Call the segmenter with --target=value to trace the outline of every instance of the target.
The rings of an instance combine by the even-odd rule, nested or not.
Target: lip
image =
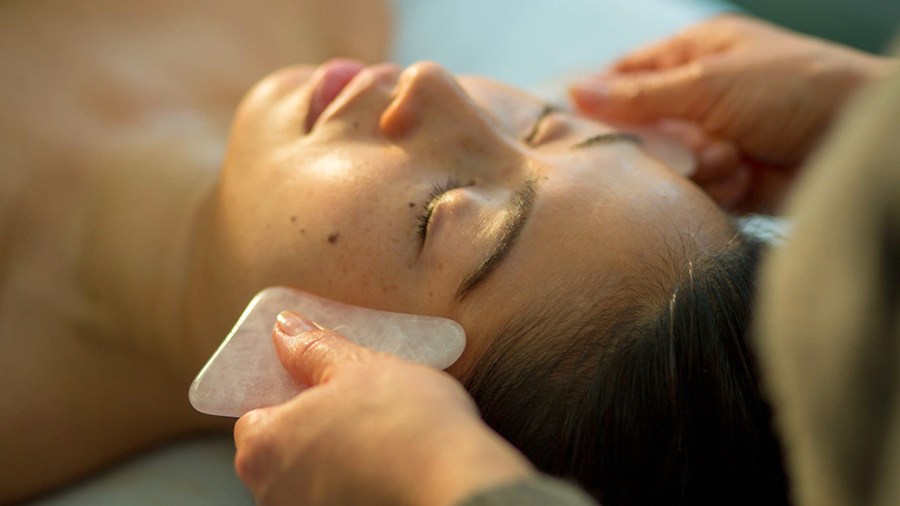
[[[305,127],[307,134],[312,128],[318,119],[331,102],[335,100],[341,92],[365,67],[363,63],[355,60],[345,59],[334,59],[322,65],[318,70],[318,77],[312,93],[305,123]]]

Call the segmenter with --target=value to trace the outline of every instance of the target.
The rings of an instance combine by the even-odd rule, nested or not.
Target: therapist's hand
[[[695,180],[703,186],[730,178],[744,178],[747,182],[745,200],[768,198],[777,200],[792,180],[796,168],[800,166],[846,101],[862,85],[888,72],[890,61],[817,39],[792,33],[744,16],[724,15],[694,26],[673,37],[624,57],[605,73],[574,84],[570,90],[573,101],[582,112],[603,120],[630,123],[648,123],[664,118],[676,118],[693,122],[710,138],[731,143],[746,163],[704,165],[702,152]]]
[[[440,371],[356,346],[332,331],[320,329],[298,315],[288,312],[280,314],[273,336],[280,361],[296,380],[312,386],[286,404],[248,412],[235,425],[236,471],[261,505],[429,504],[436,505],[452,504],[480,489],[525,477],[535,472],[524,457],[483,423],[471,398],[455,379]]]

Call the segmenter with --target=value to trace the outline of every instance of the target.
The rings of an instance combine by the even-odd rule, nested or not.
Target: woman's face
[[[587,282],[611,293],[636,276],[654,276],[651,266],[682,248],[685,241],[711,248],[725,239],[726,217],[694,185],[645,152],[634,139],[603,124],[547,108],[543,102],[523,92],[484,79],[453,76],[434,63],[419,63],[404,70],[392,65],[367,66],[340,59],[316,68],[290,68],[267,77],[248,94],[236,115],[213,211],[218,271],[230,278],[222,287],[242,305],[258,290],[269,285],[288,285],[351,304],[388,310],[446,316],[461,322],[470,337],[465,355],[451,370],[461,371],[479,355],[491,333],[545,296],[563,300]]]

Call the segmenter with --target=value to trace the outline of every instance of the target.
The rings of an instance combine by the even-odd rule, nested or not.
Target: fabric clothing
[[[807,169],[787,212],[793,219],[791,236],[784,248],[774,253],[764,269],[758,334],[763,376],[775,411],[776,425],[783,441],[796,506],[863,505],[900,505],[900,71],[896,75],[862,94]]]
[[[532,478],[518,481],[483,491],[474,495],[462,502],[459,506],[545,506],[549,505],[570,506],[595,506],[596,502],[588,495],[573,484],[547,476],[537,475]]]

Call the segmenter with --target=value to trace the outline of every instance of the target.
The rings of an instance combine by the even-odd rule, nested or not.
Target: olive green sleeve
[[[458,504],[458,506],[544,506],[548,505],[561,506],[598,506],[596,502],[587,494],[574,485],[567,482],[543,475],[484,490],[467,498]]]

